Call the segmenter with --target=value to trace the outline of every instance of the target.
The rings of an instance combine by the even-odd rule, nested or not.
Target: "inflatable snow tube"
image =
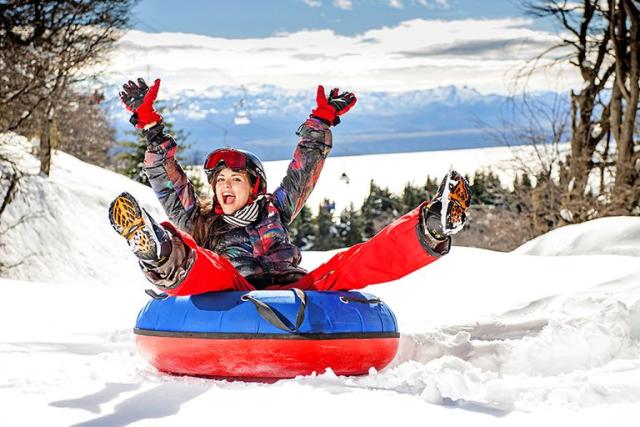
[[[360,375],[368,373],[370,368],[381,369],[389,364],[397,352],[399,337],[395,316],[385,304],[370,294],[355,292],[333,292],[301,291],[296,289],[281,291],[223,292],[151,300],[139,313],[135,329],[136,342],[141,355],[159,370],[171,373],[224,378],[286,378],[323,372],[329,367],[338,375]]]

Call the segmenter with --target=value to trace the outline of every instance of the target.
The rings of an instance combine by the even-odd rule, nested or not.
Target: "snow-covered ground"
[[[10,269],[0,281],[0,394],[2,426],[118,426],[129,425],[144,426],[245,424],[326,426],[331,425],[524,425],[637,426],[640,406],[640,218],[608,218],[555,230],[508,254],[457,246],[445,258],[396,282],[366,289],[384,299],[395,310],[402,334],[399,354],[387,369],[361,377],[337,377],[331,371],[270,384],[235,382],[160,374],[137,355],[131,331],[138,311],[148,299],[142,290],[147,286],[123,240],[110,229],[105,212],[109,202],[121,191],[133,192],[158,218],[163,216],[151,190],[122,177],[58,152],[54,159],[51,178],[28,176],[29,197],[16,199],[6,210],[0,228],[12,245],[0,248],[0,262],[22,264]],[[13,137],[11,146],[0,144],[0,154],[12,156],[24,169],[37,171],[37,161],[23,152],[28,144],[23,138]],[[329,257],[330,253],[306,252],[303,265],[310,268]],[[425,168],[448,168],[447,153],[438,153],[438,165],[428,163],[429,155],[423,152]],[[358,168],[355,161],[348,164],[350,176],[372,173]],[[380,173],[380,184],[392,186],[394,178]],[[30,208],[36,213],[22,224],[16,222]],[[355,196],[347,191],[333,191],[348,200]],[[490,156],[490,149],[474,155],[478,159]]]

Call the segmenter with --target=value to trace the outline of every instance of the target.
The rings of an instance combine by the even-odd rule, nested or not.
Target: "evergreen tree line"
[[[415,208],[423,202],[433,198],[438,188],[439,180],[428,176],[424,185],[414,185],[408,182],[400,194],[394,194],[387,188],[382,187],[371,180],[369,193],[362,204],[357,210],[352,203],[338,215],[335,215],[335,203],[326,198],[320,205],[315,216],[310,208],[306,205],[291,225],[290,230],[293,242],[304,250],[327,250],[348,247],[367,240],[399,217]],[[518,200],[523,188],[531,188],[531,181],[528,176],[517,179],[513,190],[509,190],[502,186],[497,176],[490,172],[476,172],[472,179],[473,185],[472,204],[489,205],[512,210],[525,210],[526,203]]]

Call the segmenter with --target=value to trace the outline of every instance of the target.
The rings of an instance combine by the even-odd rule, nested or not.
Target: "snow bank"
[[[523,244],[513,252],[515,253],[546,256],[565,255],[603,254],[619,255],[640,256],[640,247],[638,243],[640,239],[640,217],[606,217],[580,224],[564,226]]]
[[[500,410],[531,410],[545,406],[567,406],[575,408],[618,402],[640,402],[640,350],[638,339],[640,312],[640,274],[636,273],[620,280],[592,290],[541,299],[514,310],[466,325],[442,327],[428,333],[405,335],[394,367],[383,374],[401,382],[396,387],[418,382],[424,385],[419,394],[434,403],[448,398],[479,402]],[[421,369],[410,369],[417,365]]]
[[[123,176],[83,162],[60,151],[54,151],[50,178],[39,175],[39,162],[31,153],[31,143],[24,138],[13,134],[0,135],[0,154],[11,159],[24,174],[21,183],[22,189],[7,207],[1,218],[0,230],[3,247],[0,261],[13,267],[6,270],[5,276],[14,279],[52,282],[106,284],[139,281],[139,269],[135,260],[128,251],[126,243],[111,229],[107,214],[107,208],[112,200],[122,191],[128,191],[140,200],[158,218],[165,218],[164,212],[150,189]],[[8,170],[2,170],[3,179],[8,179]]]

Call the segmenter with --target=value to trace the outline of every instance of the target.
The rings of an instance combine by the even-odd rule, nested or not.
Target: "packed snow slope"
[[[0,392],[3,425],[14,426],[154,426],[230,424],[292,425],[409,425],[538,426],[542,425],[635,426],[640,414],[640,218],[611,218],[556,230],[509,254],[456,246],[448,256],[396,282],[366,288],[384,299],[395,310],[402,334],[399,354],[388,368],[359,378],[338,377],[330,371],[270,384],[236,382],[165,375],[154,370],[137,355],[132,329],[138,311],[146,301],[144,280],[124,241],[110,229],[105,211],[112,198],[124,189],[134,194],[155,215],[162,216],[152,191],[127,179],[58,153],[55,157],[51,177],[27,176],[27,197],[17,196],[2,216],[3,244],[0,261],[17,265],[4,273],[0,311]],[[24,170],[37,172],[37,163],[26,151],[29,143],[15,136],[11,146],[0,145],[0,154],[13,158]],[[326,260],[332,253],[306,252],[303,263],[308,269]],[[0,188],[6,192],[5,177]]]
[[[637,244],[640,240],[640,229],[638,225],[640,218],[636,217],[608,217],[594,220],[585,224],[571,225],[552,231],[545,235],[532,240],[524,244],[513,252],[524,254],[553,256],[558,255],[587,255],[596,253],[602,254],[640,256],[640,248]]]

